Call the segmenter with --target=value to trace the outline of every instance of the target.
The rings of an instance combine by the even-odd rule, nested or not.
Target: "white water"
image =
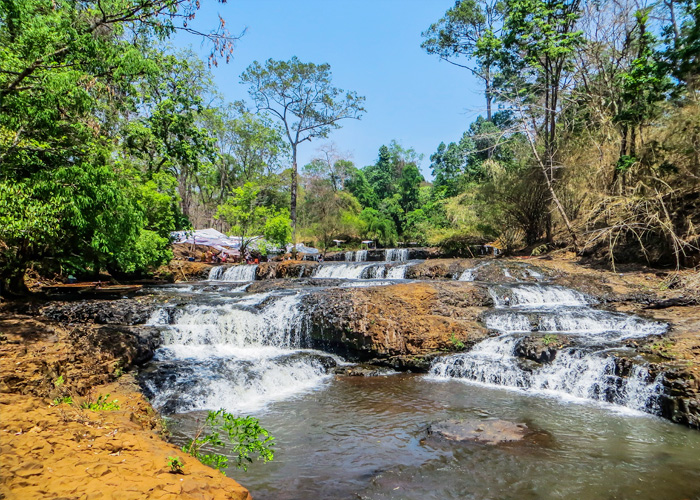
[[[154,376],[148,383],[154,395],[154,405],[159,408],[175,404],[179,410],[210,409],[250,410],[263,406],[270,402],[321,386],[329,377],[326,360],[331,356],[302,348],[307,345],[306,328],[299,295],[274,295],[266,293],[246,296],[240,299],[233,298],[222,304],[191,304],[172,310],[161,309],[152,318],[150,323],[163,327],[164,347],[156,354],[156,363],[177,363],[180,368],[172,375],[169,368],[164,383]]]
[[[492,286],[489,290],[492,297],[497,307],[516,306],[538,308],[557,306],[584,306],[595,302],[593,299],[580,292],[560,286],[535,284],[520,284],[513,286]]]
[[[489,288],[497,308],[485,314],[484,322],[489,329],[497,331],[502,335],[481,341],[469,352],[447,356],[435,360],[430,371],[431,376],[438,378],[455,378],[468,382],[557,395],[561,398],[575,398],[601,401],[651,413],[658,412],[658,397],[662,392],[661,380],[651,378],[645,365],[635,366],[627,377],[615,375],[615,360],[605,349],[584,346],[612,345],[625,339],[663,334],[667,326],[635,316],[594,309],[588,306],[593,300],[583,294],[563,287],[534,284],[519,284],[511,286],[495,285]],[[517,347],[524,336],[550,334],[550,341],[576,339],[583,347],[562,348],[557,352],[553,361],[539,365],[532,363],[524,370],[523,360],[516,356]]]
[[[386,274],[386,278],[391,279],[405,279],[406,270],[410,267],[407,263],[402,265],[397,265],[390,268]]]
[[[634,368],[628,377],[615,376],[615,363],[613,358],[574,350],[560,350],[553,362],[533,371],[522,370],[513,354],[517,339],[512,337],[499,337],[481,342],[470,353],[447,356],[435,362],[431,368],[430,375],[439,378],[455,378],[477,383],[524,390],[539,393],[548,393],[564,399],[573,398],[593,400],[615,404],[636,410],[654,413],[658,410],[657,396],[662,393],[661,380],[650,378],[647,369],[641,365]]]
[[[219,266],[212,268],[208,277],[208,280],[215,281],[224,281],[241,282],[254,281],[256,273],[257,265],[239,264],[241,265],[223,266]]]
[[[396,261],[403,262],[408,260],[409,249],[385,249],[385,262],[394,262]]]
[[[362,262],[367,261],[368,250],[359,250],[354,252],[350,251],[345,252],[344,256],[346,262]]]
[[[464,270],[460,276],[458,281],[467,281],[471,282],[475,280],[475,272],[482,267],[488,263],[486,262],[482,262],[471,268]]]

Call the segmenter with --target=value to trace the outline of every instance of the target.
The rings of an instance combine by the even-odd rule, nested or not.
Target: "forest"
[[[677,267],[697,265],[700,249],[700,6],[696,0],[665,0],[651,5],[632,0],[605,2],[577,0],[459,0],[438,19],[426,19],[422,46],[426,55],[458,66],[481,81],[486,113],[467,126],[459,142],[440,143],[426,160],[398,138],[379,148],[374,165],[356,165],[344,151],[353,144],[333,145],[331,131],[366,114],[363,95],[335,86],[329,64],[297,60],[253,62],[240,77],[251,98],[244,102],[227,102],[213,82],[212,71],[235,56],[235,41],[246,34],[230,33],[224,18],[210,31],[191,28],[201,3],[191,0],[0,0],[0,277],[5,291],[21,292],[28,269],[43,275],[83,275],[105,271],[117,277],[144,276],[172,258],[170,235],[175,230],[212,227],[236,236],[262,235],[273,247],[299,241],[326,251],[342,239],[348,249],[369,238],[381,246],[418,245],[439,247],[446,255],[467,256],[471,245],[495,242],[506,253],[541,254],[561,247],[611,263],[630,261]],[[174,50],[167,41],[179,31],[205,42],[212,52],[206,61],[189,51]],[[313,162],[297,165],[299,145],[322,144]],[[432,180],[421,175],[422,160],[428,161]]]

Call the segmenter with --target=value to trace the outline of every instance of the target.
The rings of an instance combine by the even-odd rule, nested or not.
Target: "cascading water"
[[[488,263],[486,262],[482,262],[471,268],[464,270],[460,276],[458,281],[475,281],[475,275],[476,271]]]
[[[254,281],[256,276],[257,265],[253,265],[239,264],[241,265],[225,266],[218,266],[211,269],[208,278],[211,281],[224,281],[241,282]]]
[[[154,313],[150,323],[163,329],[164,347],[157,351],[152,370],[144,376],[144,383],[155,407],[167,412],[225,408],[232,410],[258,408],[270,402],[322,385],[328,377],[329,368],[337,364],[336,358],[320,352],[304,349],[308,344],[307,329],[302,312],[300,294],[276,295],[268,293],[251,295],[240,298],[228,298],[224,303],[202,304],[191,303],[182,307],[160,309]]]
[[[535,284],[495,285],[489,288],[497,308],[485,314],[484,321],[487,327],[501,335],[479,342],[470,352],[448,356],[435,360],[429,373],[436,378],[454,378],[472,382],[537,392],[541,391],[567,398],[572,397],[601,401],[652,413],[658,412],[658,400],[663,391],[660,377],[652,378],[644,364],[638,364],[626,373],[622,373],[609,349],[625,339],[663,334],[667,325],[646,320],[637,316],[598,310],[588,306],[594,301],[582,293],[559,286]],[[535,367],[526,364],[518,352],[518,347],[529,336],[546,334],[547,343],[564,340],[567,345],[572,343],[576,346],[559,349],[552,361]]]
[[[397,265],[390,268],[386,274],[386,278],[391,279],[405,279],[406,272],[409,266],[407,263],[402,265]]]
[[[359,250],[354,252],[350,251],[345,252],[344,256],[346,262],[353,262],[351,261],[359,262],[363,262],[367,261],[368,251],[366,250]]]
[[[489,259],[478,263],[472,267],[464,270],[458,278],[459,281],[489,281],[522,282],[541,281],[545,279],[544,275],[540,270],[529,264],[517,262],[509,262],[505,263]]]
[[[409,249],[385,249],[385,262],[403,262],[408,260],[409,254]]]

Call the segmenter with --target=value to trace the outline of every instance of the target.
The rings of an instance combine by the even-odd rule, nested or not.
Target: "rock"
[[[515,355],[522,358],[528,359],[540,364],[552,362],[555,358],[558,350],[568,342],[566,340],[558,337],[550,340],[546,337],[539,337],[525,336],[518,343],[515,350]]]
[[[335,373],[339,375],[369,377],[383,376],[392,374],[394,371],[387,367],[376,366],[364,364],[362,365],[356,365],[348,367],[346,366],[338,367]]]
[[[451,419],[431,424],[427,430],[427,435],[450,441],[461,442],[473,442],[493,445],[503,443],[521,441],[533,432],[523,423],[515,423],[502,420],[459,420]]]
[[[471,283],[420,282],[378,287],[333,289],[307,295],[304,299],[304,305],[312,325],[310,339],[311,347],[339,354],[352,360],[367,361],[398,369],[413,369],[420,364],[423,371],[427,371],[428,366],[422,357],[442,351],[453,351],[469,347],[486,336],[488,331],[478,322],[478,315],[493,301],[485,288]],[[421,358],[421,363],[406,363],[412,358]]]
[[[151,316],[155,306],[151,303],[136,299],[123,299],[118,301],[104,300],[88,300],[72,302],[54,302],[43,308],[42,313],[46,318],[65,323],[90,323],[120,325],[128,325],[145,324]]]

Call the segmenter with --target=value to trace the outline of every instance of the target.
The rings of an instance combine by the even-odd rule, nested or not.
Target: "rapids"
[[[234,413],[255,415],[276,439],[276,457],[271,464],[254,463],[247,474],[229,470],[258,499],[349,498],[369,499],[480,498],[688,498],[700,496],[700,434],[656,418],[664,389],[660,376],[652,376],[644,359],[633,359],[632,366],[622,366],[617,359],[630,339],[661,335],[668,326],[636,316],[606,311],[595,297],[546,282],[538,271],[523,265],[510,268],[496,264],[504,282],[480,282],[480,272],[493,263],[486,262],[464,272],[460,279],[486,286],[494,304],[480,319],[492,335],[465,352],[437,357],[426,375],[397,374],[377,377],[336,376],[337,367],[349,364],[340,357],[314,349],[309,311],[304,299],[312,290],[394,284],[417,261],[406,261],[407,251],[387,252],[384,262],[368,262],[362,254],[347,255],[345,261],[319,264],[310,285],[249,294],[246,286],[225,285],[227,281],[248,282],[255,279],[255,265],[213,268],[208,282],[166,291],[178,300],[166,301],[151,315],[150,326],[161,329],[164,342],[140,380],[154,407],[170,416],[176,442],[183,443],[205,411],[222,407]],[[455,444],[426,439],[426,426],[444,418],[488,420],[495,418],[524,423],[544,437],[536,442],[503,445]],[[547,362],[535,363],[521,355],[533,338],[558,347]]]

